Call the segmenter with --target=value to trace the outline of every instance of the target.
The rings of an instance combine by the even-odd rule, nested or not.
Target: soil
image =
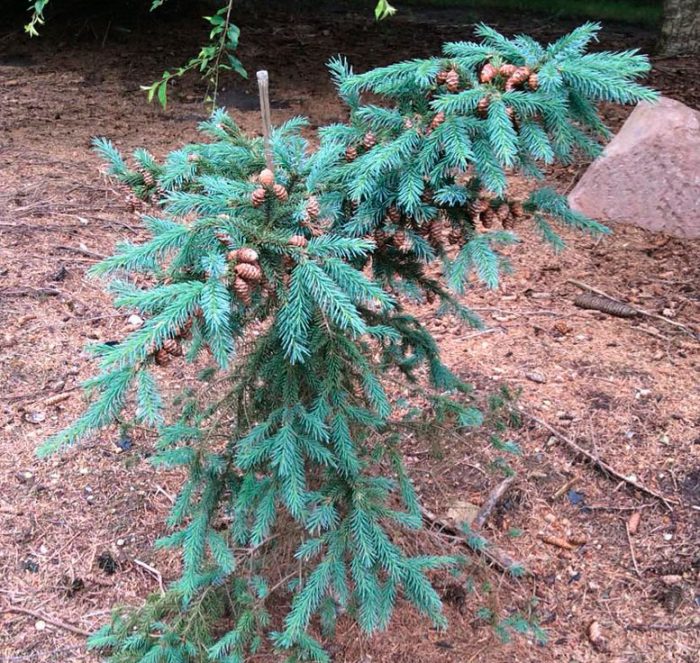
[[[495,292],[475,286],[464,299],[485,317],[487,331],[473,331],[428,309],[418,312],[439,339],[445,361],[474,386],[481,401],[505,384],[518,395],[524,425],[507,431],[522,453],[506,458],[518,480],[484,528],[484,535],[534,573],[534,577],[514,580],[472,555],[472,582],[437,575],[451,628],[439,633],[403,604],[388,632],[368,639],[343,621],[332,649],[335,661],[617,661],[621,662],[696,661],[700,647],[700,408],[698,343],[685,329],[647,315],[628,320],[574,307],[577,280],[697,332],[699,323],[700,244],[619,226],[605,240],[567,234],[568,251],[555,256],[525,228],[521,245],[510,252],[514,271]],[[100,626],[116,604],[137,605],[178,573],[175,558],[153,549],[181,477],[153,469],[147,461],[154,435],[139,429],[126,440],[113,428],[65,454],[40,461],[33,452],[42,439],[66,426],[84,406],[78,384],[94,373],[85,343],[118,339],[126,332],[126,317],[115,312],[100,283],[85,278],[86,269],[119,242],[142,239],[137,215],[111,181],[101,178],[99,160],[88,150],[92,135],[107,135],[124,151],[143,145],[159,156],[196,136],[196,122],[206,117],[201,84],[189,79],[175,87],[167,112],[146,104],[139,86],[195,52],[201,35],[192,34],[190,16],[174,16],[131,33],[128,21],[93,18],[69,25],[56,20],[43,39],[30,43],[17,32],[0,37],[0,299],[2,374],[0,465],[0,662],[92,661],[80,633]],[[241,57],[250,69],[267,68],[272,78],[275,122],[303,113],[316,127],[344,117],[322,64],[338,51],[359,69],[436,52],[443,41],[468,38],[474,21],[484,19],[507,32],[524,31],[544,40],[558,36],[574,23],[534,16],[475,15],[457,11],[402,12],[394,22],[378,24],[357,13],[330,10],[291,17],[278,11],[243,15]],[[408,430],[402,443],[410,471],[427,507],[439,520],[466,503],[481,505],[503,476],[501,455],[481,431],[456,436]],[[486,605],[506,616],[515,611],[538,616],[550,639],[545,646],[519,636],[504,645],[476,610]],[[656,60],[650,84],[697,109],[700,95],[690,60]],[[219,99],[246,130],[259,130],[253,85],[233,80]],[[584,462],[531,416],[547,423],[628,478],[664,495],[671,507]],[[652,48],[654,35],[634,27],[610,24],[603,33],[600,48]],[[587,165],[582,162],[548,171],[549,182],[566,193]],[[454,549],[452,541],[433,530],[407,543],[420,550]],[[173,392],[185,383],[186,367],[177,361],[161,373]],[[617,129],[630,110],[608,105],[603,110],[609,124]],[[581,539],[570,551],[542,540]],[[629,518],[641,514],[638,531],[628,534]]]

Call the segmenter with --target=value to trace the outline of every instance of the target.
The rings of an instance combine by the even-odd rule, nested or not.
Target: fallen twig
[[[54,288],[42,287],[38,288],[30,287],[16,287],[14,288],[7,288],[0,290],[0,296],[58,296],[62,294],[62,292]]]
[[[3,612],[9,612],[23,614],[27,615],[77,635],[87,637],[91,634],[89,632],[55,618],[49,616],[29,609],[14,605],[10,605],[2,608]]]
[[[520,569],[520,576],[531,576],[535,575],[521,563],[511,557],[499,548],[493,544],[489,544],[487,548],[477,548],[470,545],[467,537],[454,527],[442,521],[434,514],[424,507],[420,506],[421,514],[425,523],[432,529],[436,530],[444,536],[468,548],[479,555],[483,556],[487,561],[498,567],[501,571],[511,573],[515,569]]]
[[[631,557],[636,575],[640,578],[642,577],[641,573],[638,566],[634,549],[631,536],[630,528],[628,523],[625,523],[625,528]]]
[[[57,249],[73,252],[84,256],[89,258],[93,258],[99,260],[103,260],[107,258],[107,256],[90,250],[84,247],[76,247],[61,245],[54,247]]]
[[[689,630],[700,629],[700,622],[696,623],[686,624],[635,624],[625,625],[625,630],[630,631],[650,631],[654,630],[659,631],[685,631]]]
[[[132,560],[133,563],[142,568],[155,578],[158,583],[161,593],[164,593],[164,589],[162,577],[161,573],[157,569],[138,559],[134,558]]]
[[[618,299],[600,290],[578,280],[570,279],[566,282],[610,300],[628,306],[639,314],[648,317],[664,321],[668,324],[676,327],[682,330],[689,335],[695,340],[700,340],[700,335],[688,326],[671,319],[665,316],[652,313],[638,307],[622,302]]]
[[[502,481],[490,492],[485,501],[479,510],[471,525],[472,529],[480,529],[485,523],[493,510],[503,498],[508,491],[515,480],[515,474],[506,478]]]
[[[673,511],[671,504],[671,500],[654,490],[628,477],[617,471],[608,464],[597,457],[590,452],[581,447],[572,440],[543,420],[530,413],[523,410],[519,410],[520,413],[529,418],[547,430],[558,439],[563,442],[571,449],[587,458],[596,467],[604,473],[610,475],[659,500],[664,504],[669,511]]]

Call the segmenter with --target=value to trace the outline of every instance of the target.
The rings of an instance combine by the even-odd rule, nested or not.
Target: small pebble
[[[663,536],[664,540],[667,541],[671,541],[673,538],[673,534],[671,533],[665,533]]]
[[[125,545],[125,540],[122,538],[121,538],[116,541],[117,546],[119,546],[121,547]]]
[[[41,631],[45,630],[46,626],[46,622],[42,620],[37,620],[34,626],[37,631]]]
[[[140,328],[143,324],[143,320],[139,315],[133,314],[128,318],[127,323],[128,327],[132,329],[136,329]]]

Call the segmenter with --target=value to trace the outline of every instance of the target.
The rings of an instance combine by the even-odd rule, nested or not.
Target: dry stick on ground
[[[636,575],[640,578],[642,578],[642,576],[638,566],[634,549],[630,531],[629,524],[625,522],[625,529],[632,561]]]
[[[674,511],[670,503],[670,499],[640,483],[625,476],[616,470],[593,454],[581,447],[545,421],[526,411],[519,410],[519,412],[544,428],[574,451],[590,460],[593,465],[605,474],[610,475],[632,486],[638,490],[660,500],[669,511]]]
[[[430,529],[437,530],[438,533],[468,548],[479,555],[483,556],[488,561],[504,572],[512,573],[514,568],[521,569],[520,576],[532,576],[535,575],[521,563],[511,557],[499,548],[493,544],[489,543],[488,547],[483,549],[477,548],[470,545],[467,537],[456,528],[442,521],[434,514],[426,508],[421,505],[419,508],[424,521]]]
[[[89,632],[55,618],[49,616],[29,609],[14,605],[10,605],[2,608],[2,612],[7,612],[23,614],[27,615],[77,635],[87,637],[91,634]]]
[[[663,321],[682,330],[696,340],[700,340],[700,336],[688,326],[661,315],[651,313],[645,310],[629,304],[622,302],[618,299],[606,293],[583,282],[569,278],[566,282],[593,293],[619,303],[624,304],[635,310],[638,314],[655,319]]]
[[[515,480],[517,476],[513,475],[506,478],[495,487],[490,493],[478,512],[471,525],[472,529],[479,529],[483,526],[493,510],[500,502],[508,491]]]
[[[105,255],[95,252],[83,247],[76,247],[61,245],[59,245],[54,248],[61,250],[77,253],[86,257],[91,258],[98,260],[103,260],[107,258]]]
[[[685,631],[697,629],[700,629],[700,621],[699,623],[683,624],[673,625],[675,624],[658,624],[654,623],[650,624],[633,624],[625,625],[625,630],[630,631],[665,631],[669,632],[676,631]]]

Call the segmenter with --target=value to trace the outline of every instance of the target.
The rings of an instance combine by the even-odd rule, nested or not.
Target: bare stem
[[[273,164],[272,151],[270,143],[270,138],[272,129],[271,120],[271,114],[269,96],[269,76],[266,70],[257,71],[257,79],[259,88],[260,102],[263,130],[264,150],[267,167],[273,171]]]

